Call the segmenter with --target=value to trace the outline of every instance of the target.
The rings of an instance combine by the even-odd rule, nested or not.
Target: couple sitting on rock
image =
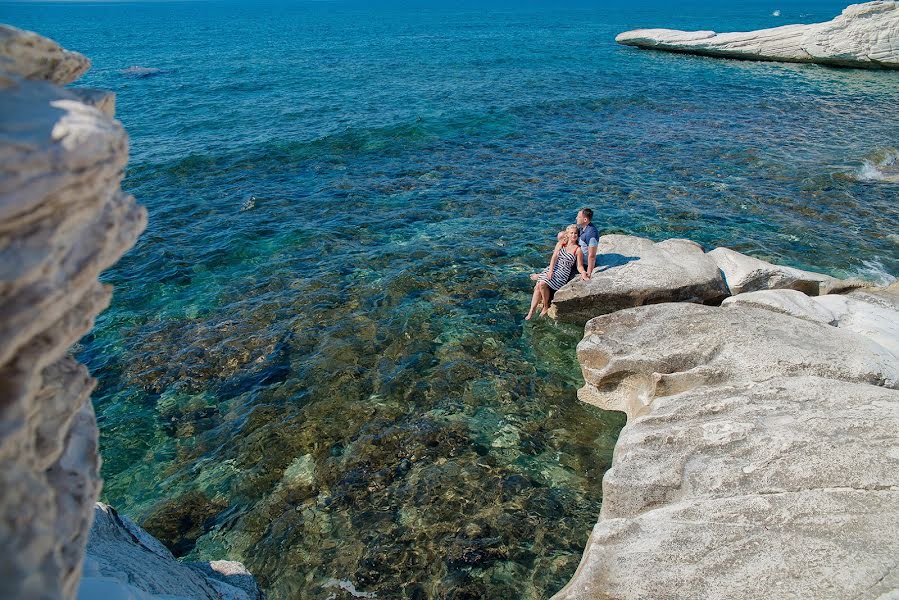
[[[530,321],[538,305],[542,303],[541,317],[547,314],[553,294],[579,273],[582,280],[588,280],[592,276],[595,266],[599,234],[592,222],[593,210],[584,207],[577,213],[576,224],[570,225],[558,234],[558,242],[555,247],[548,267],[541,273],[530,274],[530,278],[536,282],[529,311],[525,319]]]

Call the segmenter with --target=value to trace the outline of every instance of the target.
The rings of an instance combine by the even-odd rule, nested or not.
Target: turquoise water
[[[103,277],[115,286],[114,303],[76,350],[101,382],[94,399],[102,435],[104,499],[140,521],[181,556],[241,559],[257,574],[272,598],[350,598],[348,587],[383,598],[546,598],[572,576],[601,503],[601,479],[624,418],[577,403],[576,327],[522,321],[531,293],[527,273],[544,265],[555,234],[583,204],[594,208],[599,229],[663,239],[677,235],[801,267],[886,281],[899,273],[899,185],[880,179],[896,165],[899,139],[899,74],[709,59],[643,52],[613,44],[616,32],[641,26],[734,30],[830,19],[842,6],[833,2],[660,3],[586,2],[224,3],[0,4],[0,20],[47,35],[94,60],[82,83],[117,91],[119,117],[131,135],[131,159],[123,186],[149,208],[151,223],[133,251]]]

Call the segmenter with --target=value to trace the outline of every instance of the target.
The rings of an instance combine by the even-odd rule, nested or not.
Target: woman
[[[559,236],[559,241],[555,248],[548,268],[541,274],[532,274],[530,278],[537,281],[535,286],[530,309],[524,320],[530,320],[541,300],[543,308],[539,316],[547,315],[552,294],[568,282],[572,269],[575,265],[584,280],[589,279],[583,265],[582,252],[578,243],[579,230],[576,225],[570,225],[564,230],[565,236]]]

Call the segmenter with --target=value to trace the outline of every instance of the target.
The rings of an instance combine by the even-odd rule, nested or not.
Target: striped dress
[[[548,269],[541,274],[540,280],[546,282],[549,287],[556,291],[568,282],[571,270],[575,266],[576,256],[570,253],[563,247],[560,250],[552,276],[547,280],[547,273]]]

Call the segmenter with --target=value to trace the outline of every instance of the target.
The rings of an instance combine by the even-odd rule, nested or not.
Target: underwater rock
[[[164,500],[157,504],[142,524],[147,531],[166,546],[177,557],[183,556],[192,550],[198,538],[209,529],[208,525],[215,516],[228,506],[212,501],[200,492],[193,491],[174,498]]]
[[[600,238],[597,254],[597,266],[590,281],[573,280],[555,293],[549,315],[563,321],[582,323],[595,316],[631,307],[664,302],[680,301],[706,303],[720,303],[728,294],[727,287],[715,262],[705,254],[699,244],[686,239],[671,239],[656,243],[648,239],[624,235],[605,235]]]
[[[578,393],[583,401],[627,413],[628,421],[617,442],[613,465],[604,478],[602,510],[575,575],[553,600],[617,599],[679,597],[762,599],[773,596],[830,599],[884,597],[899,587],[894,557],[899,550],[899,357],[886,336],[899,325],[899,287],[809,298],[822,310],[796,298],[797,292],[769,291],[739,296],[718,307],[671,303],[629,309],[590,320],[577,352],[587,384]]]
[[[848,6],[840,15],[828,22],[807,25],[798,24],[747,32],[717,33],[713,31],[684,31],[665,29],[641,29],[624,32],[615,37],[618,43],[643,48],[724,58],[825,64],[832,66],[895,69],[899,68],[899,3],[891,0],[880,0]]]

